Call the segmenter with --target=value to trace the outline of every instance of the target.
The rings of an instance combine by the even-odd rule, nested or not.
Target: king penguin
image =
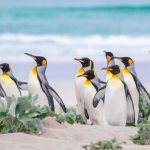
[[[150,99],[149,95],[147,91],[143,85],[138,78],[135,70],[134,61],[129,57],[115,57],[115,59],[117,59],[121,61],[124,65],[125,67],[123,71],[123,73],[124,79],[126,83],[127,84],[133,100],[135,111],[135,123],[136,127],[138,124],[139,108],[139,102],[141,94],[143,94],[145,98],[146,99],[148,104],[150,105]],[[130,108],[129,106],[128,115],[128,123],[132,122],[131,121],[131,113]]]
[[[76,95],[77,103],[78,110],[85,122],[87,122],[87,121],[89,118],[89,116],[86,108],[85,107],[84,90],[84,84],[86,80],[86,78],[82,76],[79,76],[85,73],[85,71],[87,71],[93,69],[94,69],[94,65],[93,61],[86,57],[85,58],[77,59],[78,58],[73,59],[81,63],[82,66],[77,72],[75,80],[75,91]]]
[[[52,111],[55,111],[54,101],[53,98],[57,101],[63,110],[65,112],[66,112],[66,108],[62,100],[55,90],[50,86],[46,77],[45,73],[47,66],[47,62],[46,58],[45,58],[41,56],[36,56],[26,53],[25,54],[33,58],[35,61],[37,65],[32,69],[29,75],[28,86],[28,90],[31,95],[38,95],[38,99],[37,100],[36,105],[45,106],[43,105],[50,106],[50,107]]]
[[[103,51],[105,52],[105,54],[107,61],[107,67],[109,67],[115,65],[114,56],[112,52]],[[106,79],[106,81],[110,80],[108,79],[111,78],[112,74],[111,72],[107,70]]]
[[[27,90],[27,82],[22,82],[16,79],[13,74],[12,71],[12,67],[7,63],[2,63],[4,64],[0,64],[0,68],[1,68],[3,72],[1,76],[0,77],[0,82],[3,95],[3,97],[10,97],[14,95],[16,98],[21,96],[22,94],[21,95],[21,90]]]
[[[89,118],[90,120],[93,125],[104,125],[104,111],[103,107],[104,103],[103,100],[100,101],[96,109],[95,107],[94,109],[93,104],[93,99],[97,91],[102,87],[100,79],[98,78],[96,72],[93,70],[89,70],[87,71],[83,74],[78,76],[79,78],[81,77],[85,77],[86,79],[84,83],[84,92],[85,106],[88,112]]]
[[[106,125],[117,126],[124,126],[126,125],[127,117],[127,101],[130,101],[130,105],[132,106],[132,118],[135,125],[135,116],[134,107],[131,95],[125,82],[122,80],[121,69],[118,65],[115,65],[110,67],[104,68],[101,70],[106,70],[111,72],[112,73],[112,77],[107,81],[105,94],[104,111],[105,121]]]

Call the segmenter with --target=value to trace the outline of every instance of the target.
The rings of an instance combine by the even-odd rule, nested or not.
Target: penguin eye
[[[42,61],[42,66],[46,65],[47,63],[47,61],[45,60]]]
[[[110,62],[111,58],[110,56],[107,56],[107,61]]]
[[[128,62],[130,66],[133,62],[130,58],[128,61]]]

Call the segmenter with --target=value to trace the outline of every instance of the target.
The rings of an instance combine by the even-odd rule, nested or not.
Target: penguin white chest
[[[84,77],[76,77],[75,82],[75,91],[77,102],[78,110],[81,115],[86,122],[86,118],[84,112],[84,107],[85,109],[84,104],[85,100],[84,99],[84,95],[85,89],[84,85],[86,80]]]
[[[41,87],[40,82],[38,78],[36,70],[32,70],[29,75],[28,86],[28,90],[31,95],[37,95],[38,97],[36,102],[34,103],[37,105],[43,106],[45,105],[49,106],[47,97],[46,96]]]
[[[8,74],[2,74],[0,78],[0,82],[2,86],[2,87],[4,90],[6,94],[6,96],[10,96],[10,98],[13,94],[15,97],[20,97],[21,96],[18,88],[15,82],[10,78]]]
[[[133,101],[135,114],[135,125],[139,124],[138,123],[139,109],[139,94],[134,80],[132,76],[128,70],[126,68],[123,73],[124,77],[124,79],[128,87]],[[130,124],[131,120],[130,118],[133,118],[131,117],[132,115],[132,111],[130,107],[128,105],[128,121]]]
[[[86,89],[85,92],[85,105],[87,109],[89,116],[90,119],[93,124],[103,125],[104,123],[104,110],[103,101],[101,100],[96,108],[93,107],[93,100],[96,93],[97,92],[95,88],[92,84],[93,83],[88,83],[88,81],[86,81],[85,88]]]
[[[119,126],[124,126],[126,125],[127,113],[127,105],[125,92],[123,83],[121,81],[118,77],[112,77],[108,82],[107,84],[105,96],[105,100],[104,107],[106,122],[108,125]]]
[[[132,97],[133,101],[138,103],[139,99],[139,94],[134,80],[132,76],[129,72],[124,71],[123,73],[124,79],[126,83],[128,86],[130,93]]]

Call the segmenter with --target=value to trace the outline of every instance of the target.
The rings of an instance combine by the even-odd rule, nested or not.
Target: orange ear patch
[[[128,62],[130,66],[133,62],[130,58],[128,61]]]
[[[47,61],[45,60],[42,61],[42,66],[46,65],[47,63]]]
[[[94,70],[94,76],[97,77],[97,74]]]
[[[109,56],[107,56],[107,61],[110,62],[111,61],[111,57]]]
[[[9,70],[12,70],[12,68],[9,64]]]

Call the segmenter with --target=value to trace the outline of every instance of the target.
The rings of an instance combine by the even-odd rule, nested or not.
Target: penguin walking
[[[84,86],[86,79],[84,76],[79,76],[85,73],[85,71],[87,71],[93,69],[94,69],[94,65],[93,61],[86,57],[83,58],[79,59],[75,58],[74,60],[78,61],[78,63],[79,61],[82,67],[77,71],[77,73],[75,79],[75,91],[77,102],[77,104],[78,110],[85,122],[87,122],[87,121],[89,118],[88,112],[85,106],[85,103],[86,99],[84,99]]]
[[[114,56],[112,52],[103,51],[105,52],[105,54],[107,62],[107,67],[109,67],[115,65]],[[106,77],[106,81],[107,81],[112,77],[112,73],[111,72],[107,70]]]
[[[93,104],[93,99],[97,91],[102,87],[101,83],[103,84],[102,80],[101,82],[100,80],[97,76],[96,72],[93,70],[89,70],[87,71],[83,74],[78,76],[79,78],[81,77],[85,77],[86,79],[84,83],[84,92],[85,106],[88,112],[89,118],[92,124],[97,125],[104,125],[104,111],[103,107],[104,103],[103,100],[99,101],[99,103],[96,109],[95,107],[94,109]]]
[[[2,88],[1,93],[2,97],[10,97],[14,95],[15,97],[19,97],[22,96],[21,91],[22,90],[27,90],[27,82],[22,82],[16,79],[13,74],[12,71],[12,67],[7,63],[2,63],[1,65],[0,63],[0,68],[1,68],[3,73],[2,74],[0,77],[1,90]]]
[[[117,126],[124,126],[126,125],[127,117],[127,101],[129,101],[131,106],[132,106],[132,119],[135,124],[134,104],[133,106],[133,103],[132,98],[129,91],[127,86],[123,80],[122,81],[121,68],[117,65],[115,65],[110,67],[104,68],[102,69],[105,70],[109,71],[112,73],[112,77],[107,81],[105,94],[104,111],[106,125]],[[95,99],[94,98],[93,103],[95,103]]]
[[[145,99],[150,106],[150,99],[149,95],[147,91],[141,82],[138,78],[135,70],[134,61],[129,57],[114,57],[114,58],[119,60],[123,63],[125,67],[123,71],[123,76],[125,81],[128,86],[130,92],[133,100],[135,111],[135,123],[136,127],[138,124],[139,108],[139,104],[140,96],[143,94],[145,98]],[[129,106],[128,115],[128,123],[131,123],[131,110],[129,109],[131,109]]]
[[[47,62],[46,58],[45,58],[41,56],[36,56],[26,53],[25,54],[33,58],[35,61],[37,65],[32,69],[29,75],[28,86],[28,90],[30,94],[34,95],[38,95],[37,103],[35,104],[42,106],[46,105],[51,107],[51,110],[54,111],[55,111],[54,101],[53,98],[57,101],[63,110],[65,112],[66,112],[66,108],[62,100],[55,90],[50,86],[46,77],[45,73],[47,66]]]

